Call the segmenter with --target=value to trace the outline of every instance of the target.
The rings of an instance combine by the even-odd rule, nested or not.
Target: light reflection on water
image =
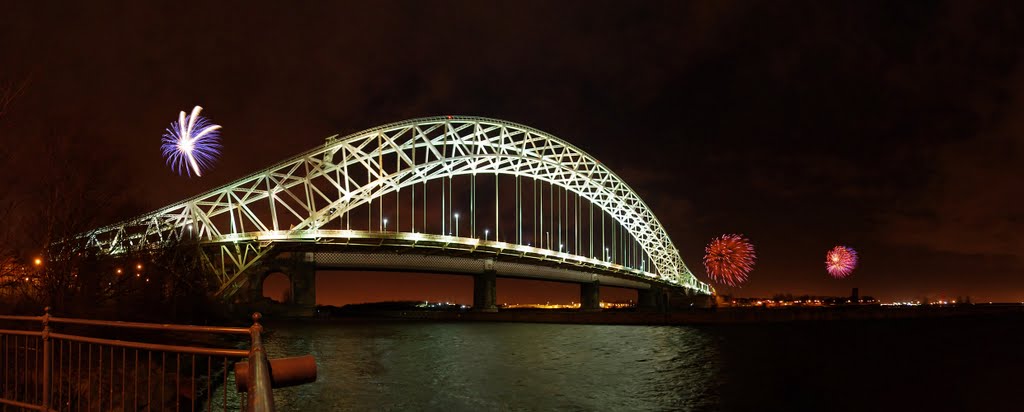
[[[517,323],[432,323],[400,322],[376,324],[355,324],[318,322],[267,325],[272,334],[265,341],[270,357],[314,354],[320,371],[317,383],[274,391],[278,411],[337,410],[442,410],[446,411],[621,410],[707,410],[718,403],[720,361],[713,337],[698,329],[683,327],[527,324]]]

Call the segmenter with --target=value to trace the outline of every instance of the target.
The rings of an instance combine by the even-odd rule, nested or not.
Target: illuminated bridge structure
[[[237,303],[262,296],[262,284],[267,275],[278,270],[290,276],[293,305],[315,306],[315,269],[343,269],[450,273],[474,275],[474,307],[479,310],[495,309],[495,277],[517,277],[580,283],[582,308],[597,309],[599,284],[637,289],[641,305],[661,304],[670,290],[694,297],[714,295],[714,289],[691,274],[662,225],[634,190],[598,160],[564,140],[526,126],[502,120],[475,117],[449,116],[414,119],[376,127],[342,137],[330,136],[324,144],[215,189],[138,217],[88,232],[80,240],[104,253],[118,255],[132,248],[158,248],[183,242],[198,242],[207,271],[217,278],[215,296]]]

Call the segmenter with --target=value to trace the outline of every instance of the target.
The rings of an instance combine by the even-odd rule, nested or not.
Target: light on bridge
[[[42,264],[42,259],[38,257],[36,257],[33,262],[35,266],[41,266]]]

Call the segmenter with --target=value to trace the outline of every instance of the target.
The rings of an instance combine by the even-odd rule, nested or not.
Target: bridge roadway
[[[269,274],[280,272],[288,276],[296,309],[311,309],[315,304],[315,270],[362,270],[473,275],[474,279],[474,310],[496,311],[496,277],[528,279],[580,284],[581,310],[600,310],[599,286],[611,286],[638,290],[638,304],[652,309],[669,305],[669,290],[656,274],[606,261],[529,246],[471,238],[413,233],[342,230],[322,230],[305,234],[303,241],[296,241],[296,233],[251,233],[235,236],[239,241],[255,241],[277,248],[278,259],[269,259],[248,274],[248,289],[241,294],[251,301],[253,296],[262,296],[263,282]],[[688,294],[684,292],[680,296],[692,300],[698,293]]]

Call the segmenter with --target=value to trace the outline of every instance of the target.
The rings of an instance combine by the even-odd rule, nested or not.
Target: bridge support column
[[[600,287],[597,281],[589,283],[584,283],[580,285],[580,311],[601,311],[600,302]]]
[[[665,309],[665,291],[656,286],[651,286],[650,289],[637,289],[637,310],[643,312],[663,312]]]
[[[497,312],[496,299],[496,272],[492,270],[486,270],[485,272],[474,276],[474,289],[472,310],[479,312]]]
[[[316,307],[316,274],[315,265],[311,264],[302,264],[294,270],[291,276],[292,300],[292,305],[304,312],[309,312],[309,315],[313,315]]]
[[[638,289],[638,302],[637,306],[638,310],[645,312],[665,312],[668,306],[667,301],[667,295],[665,290],[661,286],[653,285],[648,289]]]

